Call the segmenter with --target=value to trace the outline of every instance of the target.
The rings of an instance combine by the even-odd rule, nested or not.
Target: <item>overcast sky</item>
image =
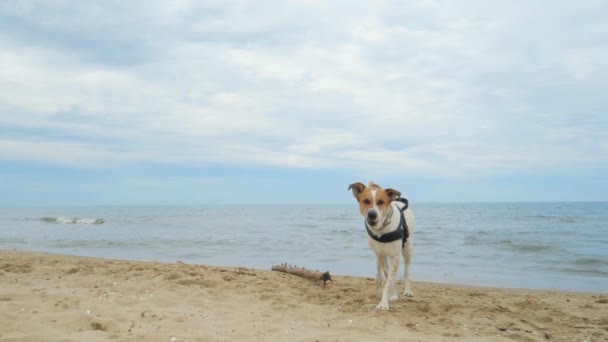
[[[371,180],[399,190],[413,202],[608,200],[608,6],[605,1],[352,1],[21,1],[0,1],[0,205],[300,203],[351,203],[348,183]]]

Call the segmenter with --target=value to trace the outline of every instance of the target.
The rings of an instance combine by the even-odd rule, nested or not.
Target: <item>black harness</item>
[[[409,236],[409,232],[408,228],[407,223],[404,216],[404,212],[409,206],[408,199],[400,198],[396,201],[398,201],[404,204],[404,207],[400,209],[400,222],[398,227],[396,230],[386,234],[384,234],[379,237],[373,234],[367,224],[367,221],[365,221],[365,225],[368,235],[374,240],[382,243],[386,243],[396,241],[402,239],[402,249],[405,244]]]

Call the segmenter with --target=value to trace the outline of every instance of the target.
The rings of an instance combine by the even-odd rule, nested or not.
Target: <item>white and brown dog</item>
[[[352,191],[359,204],[360,213],[365,219],[365,224],[368,235],[369,246],[373,249],[377,257],[377,265],[376,284],[379,288],[383,286],[382,298],[376,308],[385,310],[389,308],[388,300],[394,300],[398,298],[395,287],[396,278],[401,256],[403,256],[405,265],[404,280],[405,284],[404,295],[409,297],[413,296],[410,286],[409,271],[412,249],[412,238],[415,228],[415,218],[413,212],[408,206],[406,201],[398,201],[401,195],[399,191],[392,189],[385,189],[370,181],[367,187],[363,183],[358,182],[350,185],[348,189]]]

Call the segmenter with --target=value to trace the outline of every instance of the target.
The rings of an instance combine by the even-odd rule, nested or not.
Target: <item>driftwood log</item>
[[[298,276],[315,281],[323,281],[323,286],[326,286],[327,281],[332,281],[329,271],[323,272],[316,270],[311,270],[301,267],[290,265],[285,263],[278,265],[272,265],[271,270],[290,274]]]

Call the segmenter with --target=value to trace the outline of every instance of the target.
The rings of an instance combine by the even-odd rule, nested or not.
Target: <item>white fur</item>
[[[402,241],[399,240],[388,243],[377,242],[368,236],[368,241],[369,245],[374,251],[377,257],[377,266],[376,283],[378,287],[383,286],[382,298],[376,308],[386,310],[389,308],[389,301],[394,300],[398,298],[395,288],[395,284],[401,256],[403,257],[405,265],[404,278],[404,295],[410,297],[414,295],[410,287],[409,270],[413,245],[413,235],[415,228],[415,218],[412,210],[408,208],[404,213],[409,232],[409,237],[404,247],[402,249]],[[392,232],[398,228],[400,220],[400,211],[403,206],[401,202],[392,202],[392,216],[386,226],[378,231],[372,231],[375,235],[380,236],[384,234]],[[387,212],[379,212],[379,222],[385,222],[386,216],[391,214],[390,208]]]
[[[377,205],[376,200],[377,189],[371,189],[372,199],[372,206],[370,209],[370,210],[374,210],[379,213],[379,209]],[[369,213],[369,210],[368,211]]]

